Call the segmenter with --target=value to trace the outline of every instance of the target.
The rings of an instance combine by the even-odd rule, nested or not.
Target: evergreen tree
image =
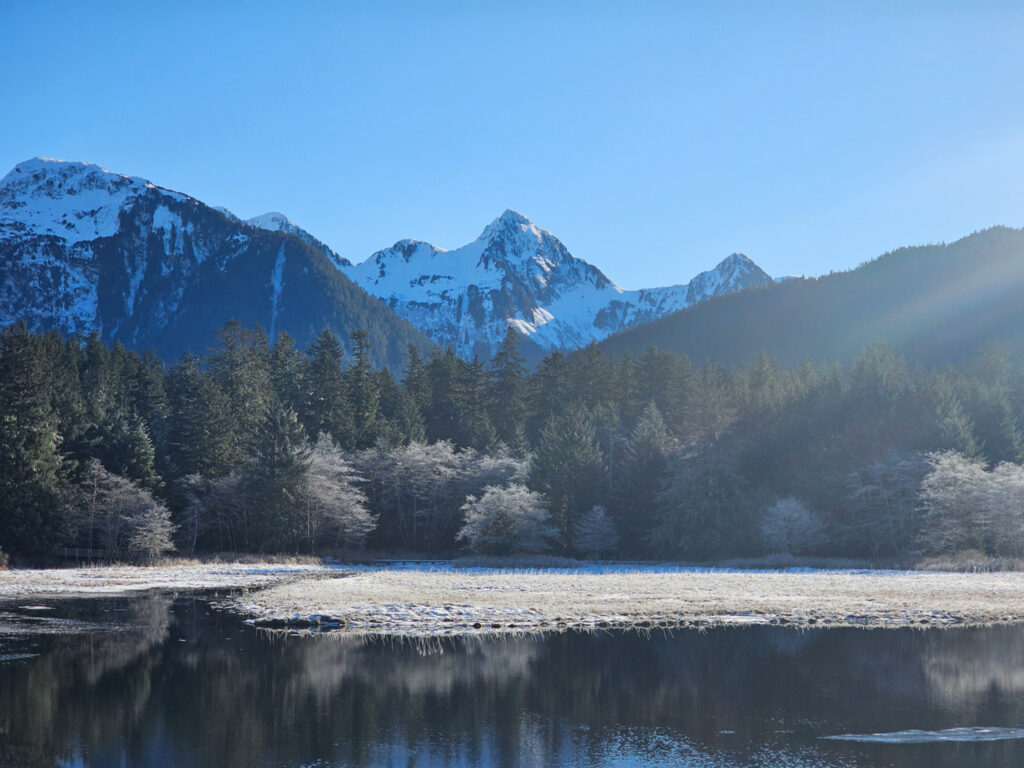
[[[61,543],[67,531],[62,499],[64,487],[57,416],[53,409],[49,373],[50,365],[43,346],[22,324],[0,330],[0,544],[10,553],[44,553]]]
[[[648,538],[656,522],[657,499],[666,477],[668,456],[673,444],[658,408],[651,401],[644,410],[630,437],[621,478],[615,489],[613,511],[621,539],[621,549],[633,556],[643,556],[649,549]]]
[[[241,487],[247,506],[247,529],[245,539],[249,548],[261,551],[282,551],[296,548],[305,533],[302,498],[310,462],[310,453],[305,431],[295,412],[275,403],[262,424],[255,445],[251,464],[243,477]]]
[[[276,394],[271,382],[270,359],[267,336],[261,329],[247,329],[236,321],[229,321],[217,333],[218,346],[213,349],[208,359],[209,372],[226,397],[234,435],[234,447],[237,461],[241,461],[251,451],[266,416],[276,401]]]
[[[555,523],[561,532],[564,543],[568,544],[574,525],[579,517],[593,506],[597,499],[597,490],[603,471],[603,462],[592,421],[583,408],[574,406],[552,419],[542,431],[530,464],[529,487],[547,496]]]
[[[307,379],[307,359],[296,349],[294,337],[281,330],[277,335],[273,347],[270,351],[269,365],[270,369],[270,382],[279,403],[300,413],[301,418],[307,399],[306,395]]]
[[[305,385],[306,396],[301,412],[301,420],[311,440],[316,441],[322,433],[327,433],[338,445],[351,448],[355,443],[351,406],[348,397],[344,372],[341,367],[344,350],[338,339],[327,329],[320,333],[307,352],[309,361]]]
[[[518,351],[521,335],[510,326],[490,363],[490,386],[489,397],[491,420],[498,438],[511,447],[521,442],[524,432],[526,416],[526,389],[527,381],[525,361]]]
[[[167,382],[169,411],[158,455],[162,456],[161,463],[166,479],[178,478],[193,474],[209,477],[224,476],[239,464],[230,410],[226,396],[214,380],[199,369],[195,358],[187,356],[169,371]]]
[[[354,363],[347,373],[347,388],[352,410],[352,423],[353,443],[355,448],[364,448],[373,444],[377,437],[380,399],[380,390],[375,372],[371,365],[369,335],[364,329],[357,329],[351,333],[351,338],[354,343]]]

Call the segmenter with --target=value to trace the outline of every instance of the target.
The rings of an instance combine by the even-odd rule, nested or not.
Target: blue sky
[[[356,262],[406,236],[451,248],[465,244],[506,208],[518,209],[627,289],[682,282],[734,251],[743,251],[773,274],[818,274],[851,267],[894,247],[951,240],[993,224],[1024,226],[1024,6],[1018,3],[945,3],[575,2],[539,3],[317,2],[261,3],[0,3],[0,173],[34,155],[93,161],[227,207],[244,217],[278,209]]]

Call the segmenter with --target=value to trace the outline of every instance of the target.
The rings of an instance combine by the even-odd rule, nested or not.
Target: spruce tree
[[[360,448],[370,447],[376,439],[379,413],[380,393],[378,382],[370,360],[369,334],[364,329],[356,329],[350,336],[354,344],[354,363],[347,373],[346,379],[349,398],[352,410],[353,447]]]
[[[554,520],[561,532],[564,544],[569,544],[577,518],[593,506],[597,500],[597,491],[603,470],[603,458],[597,443],[596,433],[590,416],[582,407],[572,406],[562,414],[553,417],[542,431],[530,463],[529,486],[547,496]]]
[[[196,358],[187,356],[169,371],[167,382],[169,409],[160,447],[161,463],[166,478],[174,479],[194,474],[210,477],[224,476],[239,464],[231,413],[226,396],[214,380],[199,368]]]
[[[657,496],[665,480],[668,456],[672,443],[658,407],[652,401],[644,410],[631,435],[625,453],[626,457],[621,477],[614,494],[613,512],[621,538],[621,547],[624,552],[636,556],[643,555],[648,549],[648,537],[656,522]]]
[[[335,335],[326,329],[320,333],[307,351],[308,365],[306,376],[304,404],[300,412],[302,423],[313,441],[317,440],[321,434],[326,433],[339,445],[348,448],[354,448],[355,442],[352,414],[342,363],[345,350]]]
[[[251,464],[243,478],[242,487],[248,510],[248,530],[245,537],[249,547],[261,551],[282,551],[296,548],[303,534],[303,512],[301,495],[309,468],[310,454],[305,431],[295,412],[275,403],[261,426],[254,448]]]
[[[489,396],[491,420],[499,439],[511,447],[521,442],[524,432],[526,412],[526,395],[527,373],[524,359],[517,350],[522,336],[509,325],[501,343],[490,363],[490,387]]]
[[[66,534],[66,516],[63,506],[64,487],[57,416],[52,405],[52,394],[49,377],[50,368],[42,343],[30,334],[23,323],[0,330],[0,545],[10,553],[39,553],[48,551],[61,542]]]

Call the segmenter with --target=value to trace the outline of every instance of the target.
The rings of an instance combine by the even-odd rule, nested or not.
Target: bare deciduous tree
[[[778,500],[764,512],[761,523],[761,532],[765,545],[769,552],[778,553],[805,554],[822,545],[826,539],[824,526],[819,515],[810,509],[801,501],[792,496]]]
[[[376,527],[376,518],[367,511],[367,498],[357,485],[364,481],[355,471],[342,453],[326,435],[321,435],[312,454],[305,490],[306,520],[306,539],[311,552],[315,552],[322,541],[329,540],[346,548],[362,546],[366,538]]]
[[[94,459],[84,480],[73,495],[71,520],[74,531],[74,538],[80,545],[109,557],[125,555],[149,560],[174,549],[172,538],[174,530],[169,510],[147,491],[127,479],[107,471],[98,460]]]

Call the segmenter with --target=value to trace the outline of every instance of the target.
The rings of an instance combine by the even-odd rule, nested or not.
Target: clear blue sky
[[[451,249],[469,241],[506,207],[520,210],[627,289],[684,281],[734,251],[745,252],[772,274],[819,273],[848,268],[898,246],[954,239],[993,224],[1024,226],[1024,4],[875,2],[781,4],[765,2],[353,2],[55,3],[8,0],[0,6],[0,173],[34,155],[93,161],[229,208],[244,217],[279,209],[355,262],[403,237],[417,237]]]

